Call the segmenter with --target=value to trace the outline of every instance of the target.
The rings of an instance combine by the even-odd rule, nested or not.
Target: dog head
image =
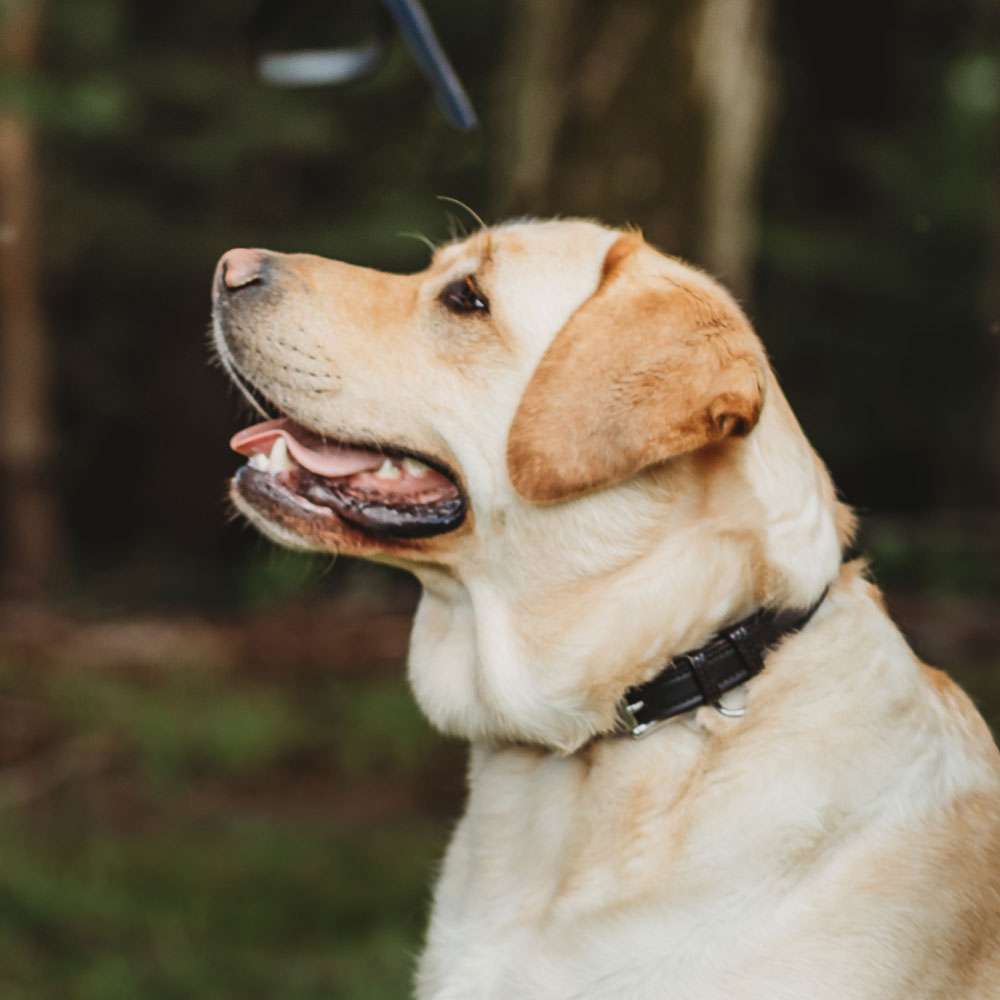
[[[411,672],[421,704],[442,727],[468,735],[531,738],[569,748],[607,724],[615,699],[637,675],[727,617],[763,602],[806,604],[820,592],[839,562],[835,500],[827,475],[795,423],[747,319],[729,295],[705,274],[654,250],[638,235],[582,221],[524,222],[489,229],[438,250],[426,271],[396,276],[310,256],[239,250],[222,257],[214,282],[214,339],[223,364],[271,418],[235,436],[234,447],[250,459],[231,483],[234,503],[263,532],[282,544],[382,560],[412,569],[426,586],[411,648]]]

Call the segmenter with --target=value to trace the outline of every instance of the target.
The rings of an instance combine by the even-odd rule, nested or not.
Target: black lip
[[[420,539],[448,533],[460,527],[466,519],[467,505],[460,488],[455,497],[432,504],[411,504],[390,506],[343,487],[335,480],[327,480],[300,469],[291,474],[294,478],[288,485],[269,473],[244,465],[235,473],[236,486],[251,500],[256,496],[292,509],[300,516],[323,516],[304,507],[303,500],[315,508],[319,508],[373,539]]]
[[[372,535],[397,538],[425,538],[451,531],[460,526],[465,516],[465,503],[460,491],[454,497],[431,504],[411,504],[389,505],[341,487],[336,481],[326,480],[306,473],[299,476],[300,481],[297,492],[316,505],[332,509],[338,516]]]

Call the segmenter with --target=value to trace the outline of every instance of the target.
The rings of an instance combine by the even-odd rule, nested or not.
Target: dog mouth
[[[334,516],[367,534],[379,537],[420,538],[446,533],[460,526],[466,515],[466,501],[453,472],[434,459],[390,447],[374,449],[326,438],[283,416],[247,427],[232,438],[229,447],[249,460],[236,474],[236,487],[246,499],[272,508],[276,503],[290,513],[310,519]]]

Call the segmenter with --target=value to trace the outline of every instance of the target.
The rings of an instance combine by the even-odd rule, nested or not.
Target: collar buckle
[[[645,703],[640,698],[630,701],[627,696],[619,700],[616,711],[619,723],[624,730],[634,739],[638,739],[660,725],[667,720],[653,720],[645,723],[635,715],[645,707]]]

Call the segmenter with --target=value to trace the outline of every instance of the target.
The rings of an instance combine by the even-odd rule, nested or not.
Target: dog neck
[[[840,559],[835,497],[827,473],[807,443],[774,381],[758,427],[748,439],[680,458],[623,485],[551,507],[508,508],[502,535],[484,539],[480,557],[451,571],[420,569],[424,590],[411,639],[409,674],[417,700],[433,723],[446,732],[474,741],[532,743],[570,754],[598,734],[616,729],[618,703],[625,689],[648,679],[675,655],[701,645],[720,630],[760,608],[809,608],[836,574]]]
[[[698,829],[698,844],[714,838],[727,849],[719,852],[719,867],[728,866],[733,886],[749,872],[761,873],[764,857],[785,865],[789,851],[815,848],[823,830],[836,831],[836,818],[876,807],[892,782],[912,764],[925,764],[917,728],[896,732],[885,723],[901,711],[919,712],[919,676],[904,642],[884,615],[857,563],[844,567],[808,627],[786,639],[769,658],[767,669],[751,683],[746,717],[731,720],[708,708],[669,720],[641,741],[622,736],[591,740],[572,754],[555,753],[543,747],[481,742],[474,747],[470,769],[470,811],[490,818],[472,826],[481,858],[518,850],[521,866],[531,866],[534,858],[553,858],[561,892],[573,896],[573,871],[583,884],[595,878],[621,879],[625,870],[631,885],[620,892],[647,890],[650,873],[689,880],[688,888],[713,895],[719,892],[720,870],[709,870],[679,853]],[[833,787],[815,780],[814,760],[826,754],[843,755],[864,763],[851,769],[852,780]],[[864,654],[876,640],[886,654],[874,669]],[[877,727],[886,738],[873,744],[862,737]],[[594,859],[603,859],[596,873]]]

